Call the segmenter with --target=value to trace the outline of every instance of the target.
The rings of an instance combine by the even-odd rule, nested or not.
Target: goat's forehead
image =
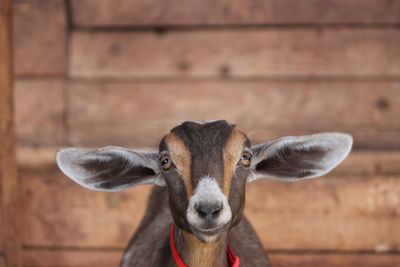
[[[237,149],[241,149],[245,146],[250,146],[250,142],[245,134],[235,128],[235,126],[225,121],[221,120],[222,121],[204,122],[204,123],[188,121],[172,129],[170,133],[163,138],[160,144],[160,152],[168,149],[171,153],[180,154],[184,150],[188,150],[192,157],[200,156],[206,154],[208,157],[212,154],[216,154],[224,150]]]

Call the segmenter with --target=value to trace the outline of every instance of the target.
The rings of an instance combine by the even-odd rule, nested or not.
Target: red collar
[[[175,262],[178,267],[188,267],[183,261],[180,256],[179,253],[176,248],[175,243],[174,236],[175,238],[174,229],[174,224],[171,224],[170,229],[170,237],[169,235],[170,246],[173,258]],[[239,257],[235,256],[231,248],[228,243],[227,248],[227,255],[228,263],[230,267],[239,267]]]

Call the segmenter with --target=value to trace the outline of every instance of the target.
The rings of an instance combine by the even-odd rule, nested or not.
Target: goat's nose
[[[212,203],[208,202],[201,202],[197,204],[195,204],[195,209],[199,216],[199,217],[208,219],[217,218],[220,213],[222,209],[222,203],[220,202],[216,202]]]

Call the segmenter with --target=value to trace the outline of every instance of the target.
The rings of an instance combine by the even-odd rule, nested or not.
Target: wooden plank
[[[353,0],[341,1],[319,0],[292,1],[288,0],[260,0],[252,1],[240,0],[230,1],[226,0],[222,1],[190,1],[174,0],[164,1],[161,6],[158,1],[128,0],[105,0],[101,1],[91,0],[72,0],[74,24],[78,26],[90,27],[97,26],[139,26],[192,25],[247,25],[290,24],[333,24],[364,23],[369,24],[374,23],[383,24],[400,22],[400,1]]]
[[[324,254],[311,252],[309,253],[273,253],[269,254],[271,261],[273,267],[309,267],[313,266],[324,267],[352,267],[356,266],[371,267],[395,267],[400,266],[400,255],[358,254]]]
[[[0,254],[0,267],[6,267],[6,264],[4,255]]]
[[[20,209],[19,202],[19,192],[20,188],[17,177],[17,173],[15,151],[15,138],[13,114],[13,87],[12,64],[12,41],[11,37],[12,21],[12,0],[0,0],[0,96],[0,250],[4,256],[3,264],[9,267],[16,267],[21,266],[20,249],[19,213]]]
[[[90,267],[94,266],[99,267],[104,267],[119,266],[120,260],[122,256],[122,250],[72,250],[64,249],[60,250],[42,249],[32,248],[24,251],[23,256],[23,267],[55,267],[53,266],[61,267]]]
[[[298,183],[282,183],[274,181],[260,181],[249,184],[247,191],[246,213],[254,226],[267,250],[282,250],[299,249],[303,250],[380,251],[399,251],[400,231],[398,224],[400,209],[400,176],[361,176],[339,177],[331,176],[324,179],[311,180]],[[123,193],[104,193],[92,192],[81,188],[55,170],[39,171],[28,170],[21,173],[21,178],[24,200],[23,204],[25,217],[24,232],[24,244],[31,247],[40,246],[108,248],[124,248],[137,225],[144,211],[146,198],[149,192],[150,187],[138,187]]]
[[[339,29],[273,29],[223,30],[174,31],[163,34],[148,32],[74,32],[71,44],[71,57],[70,74],[75,77],[93,78],[98,77],[169,77],[173,76],[184,77],[283,77],[337,76],[344,77],[383,77],[391,76],[398,77],[400,73],[400,65],[397,60],[400,55],[400,35],[398,29]]]
[[[15,84],[15,104],[16,110],[15,114],[18,143],[25,145],[62,145],[65,141],[65,135],[64,114],[65,110],[64,103],[64,81],[56,79],[54,80],[51,79],[47,80],[25,79],[23,80],[17,80]]]
[[[399,177],[365,177],[361,176],[342,179],[331,177],[323,179],[311,180],[298,183],[285,183],[274,181],[259,181],[249,185],[247,189],[247,204],[245,210],[266,249],[277,249],[288,250],[292,249],[317,250],[359,250],[396,251],[399,243],[396,236],[400,236],[400,230],[397,226],[400,212],[400,182]]]
[[[371,152],[367,151],[357,152],[359,151],[353,151],[346,160],[342,163],[335,169],[334,168],[333,174],[339,177],[342,176],[374,176],[391,175],[395,175],[400,174],[400,153],[395,151],[390,152],[380,151],[382,152],[376,151]]]
[[[16,0],[13,7],[14,15],[14,60],[15,66],[14,70],[17,75],[63,75],[65,71],[66,66],[66,13],[64,4],[65,0],[54,0],[50,1],[44,0]]]
[[[96,247],[125,247],[144,212],[146,200],[150,190],[150,186],[143,186],[126,192],[113,194],[94,192],[80,187],[64,176],[57,169],[37,171],[31,169],[22,175],[21,180],[23,187],[23,204],[25,217],[23,241],[25,245],[34,246],[60,246],[83,247],[91,246]]]
[[[3,257],[4,257],[5,249],[5,233],[4,233],[6,230],[5,217],[1,211],[0,214],[0,260],[2,256]],[[2,190],[2,182],[0,182],[0,193]],[[1,199],[0,201],[0,205],[3,205]]]
[[[45,147],[17,146],[17,151],[16,151],[18,167],[22,169],[38,169],[43,168],[47,169],[49,167],[54,166],[55,162],[55,158],[56,152],[61,147]]]
[[[352,267],[356,266],[371,267],[398,267],[400,263],[400,255],[374,254],[370,253],[360,254],[346,254],[334,253],[328,254],[322,253],[318,253],[310,251],[309,253],[268,253],[273,267],[308,267],[312,266],[325,267]],[[66,267],[89,267],[94,266],[103,267],[118,266],[122,255],[122,251],[92,250],[52,250],[34,249],[25,250],[23,255],[25,267],[51,267],[55,266]]]
[[[96,146],[109,144],[135,146],[157,146],[159,139],[178,123],[187,120],[208,120],[224,118],[236,124],[250,136],[254,143],[261,142],[285,135],[305,134],[323,131],[341,131],[353,133],[356,147],[400,148],[399,132],[400,96],[400,83],[396,82],[264,82],[182,81],[180,82],[131,82],[123,83],[77,82],[70,84],[70,103],[69,118],[70,132],[69,141],[76,145]],[[96,135],[87,134],[95,128]]]

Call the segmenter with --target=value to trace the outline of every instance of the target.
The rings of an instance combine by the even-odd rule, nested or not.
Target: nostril
[[[205,210],[204,212],[204,209],[200,206],[202,205],[195,205],[195,209],[198,214],[201,218],[203,218],[207,217],[207,214]]]
[[[208,217],[217,218],[220,213],[222,209],[222,203],[200,203],[195,205],[195,209],[199,216],[199,217],[204,218]]]
[[[219,207],[215,209],[212,213],[212,217],[215,217],[213,218],[217,217],[222,209],[222,206],[219,206]]]

